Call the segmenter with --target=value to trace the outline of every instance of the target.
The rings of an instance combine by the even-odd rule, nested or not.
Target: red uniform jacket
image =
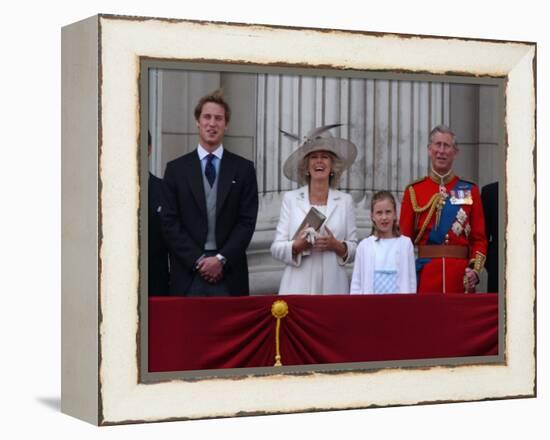
[[[479,190],[475,184],[460,179],[451,173],[443,182],[445,189],[442,196],[438,196],[440,192],[440,180],[434,175],[427,176],[411,184],[406,188],[401,206],[400,223],[401,232],[412,239],[415,245],[438,244],[442,246],[456,245],[465,247],[467,258],[442,257],[417,259],[418,294],[442,292],[454,293],[465,292],[464,283],[465,270],[468,266],[479,272],[483,267],[486,256],[487,243],[485,232],[484,215]],[[449,227],[442,231],[440,242],[434,242],[432,232],[439,220],[442,226],[447,223]],[[439,213],[444,204],[453,216],[447,215],[445,222],[443,211]]]

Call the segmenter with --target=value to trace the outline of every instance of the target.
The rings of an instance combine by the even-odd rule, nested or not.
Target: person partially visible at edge
[[[221,89],[199,99],[194,114],[199,134],[199,144],[195,150],[168,163],[164,177],[162,219],[163,231],[171,253],[171,267],[170,294],[189,296],[249,296],[249,284],[246,251],[254,232],[258,210],[258,195],[256,173],[252,162],[232,153],[223,146],[224,135],[230,121],[231,109],[221,93]]]
[[[353,261],[357,244],[357,235],[354,209],[351,196],[335,189],[342,173],[351,166],[357,154],[357,149],[354,144],[346,140],[332,137],[328,130],[340,124],[318,127],[309,133],[300,147],[289,156],[285,162],[283,170],[285,177],[302,185],[299,189],[286,192],[283,199],[275,237],[271,247],[272,256],[286,265],[279,288],[279,294],[349,294],[349,281],[345,267],[346,263]],[[315,231],[306,224],[295,239],[292,239],[312,206],[320,211],[326,218],[320,229]],[[299,140],[298,136],[290,135],[294,140]]]
[[[162,204],[161,200],[162,188],[162,180],[149,171],[148,186],[148,296],[163,296],[169,294],[169,252],[162,233],[161,222],[161,218]],[[150,157],[152,146],[152,140],[150,132],[148,134],[148,154]]]
[[[414,250],[410,238],[400,233],[397,216],[396,202],[392,194],[388,191],[379,191],[372,197],[371,205],[372,234],[360,242],[356,253],[354,267],[350,289],[350,294],[375,294],[416,293],[416,279]]]
[[[484,211],[486,231],[486,235],[488,242],[486,268],[488,276],[487,291],[493,293],[498,292],[499,276],[498,264],[499,256],[498,248],[499,244],[499,230],[498,225],[499,205],[498,201],[499,195],[499,182],[493,182],[484,186],[481,190],[481,195]]]
[[[447,126],[439,125],[430,132],[428,150],[431,166],[429,174],[411,183],[405,190],[401,207],[400,226],[402,234],[411,237],[418,250],[416,264],[419,294],[440,292],[445,293],[475,292],[479,279],[479,275],[484,266],[487,250],[483,209],[477,184],[454,175],[453,163],[459,152],[456,142],[456,136]]]

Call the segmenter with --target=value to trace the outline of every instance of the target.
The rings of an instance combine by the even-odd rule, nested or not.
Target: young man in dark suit
[[[196,150],[168,163],[163,182],[162,227],[171,255],[170,295],[191,296],[238,296],[249,295],[248,269],[246,251],[254,232],[258,209],[258,198],[256,174],[253,163],[224,149],[222,141],[231,116],[230,108],[219,90],[200,99],[194,113],[199,133],[199,144]]]

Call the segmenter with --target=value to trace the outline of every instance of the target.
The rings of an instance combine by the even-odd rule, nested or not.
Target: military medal
[[[465,211],[464,211],[461,207],[457,213],[456,218],[461,225],[465,225],[464,224],[467,218],[467,215]]]
[[[454,205],[454,204],[458,204],[457,201],[457,194],[455,190],[451,190],[450,193],[450,203]]]
[[[455,221],[452,226],[452,231],[458,236],[462,233],[463,229],[463,227],[459,221]]]
[[[469,205],[473,204],[473,198],[472,200],[471,190],[467,189],[457,189],[455,190],[451,190],[450,193],[451,196],[450,199],[451,204],[456,205]]]

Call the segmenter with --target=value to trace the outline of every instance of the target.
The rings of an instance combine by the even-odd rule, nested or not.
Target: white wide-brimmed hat
[[[299,166],[302,160],[309,154],[318,151],[327,151],[334,154],[341,162],[341,166],[334,170],[334,180],[338,181],[342,173],[348,169],[354,161],[357,155],[357,148],[353,143],[345,139],[333,137],[328,130],[343,125],[341,124],[332,124],[313,129],[305,136],[303,142],[286,160],[283,167],[283,174],[290,180],[303,184],[308,183],[306,178]],[[296,140],[301,140],[298,136],[279,130],[284,134]]]

